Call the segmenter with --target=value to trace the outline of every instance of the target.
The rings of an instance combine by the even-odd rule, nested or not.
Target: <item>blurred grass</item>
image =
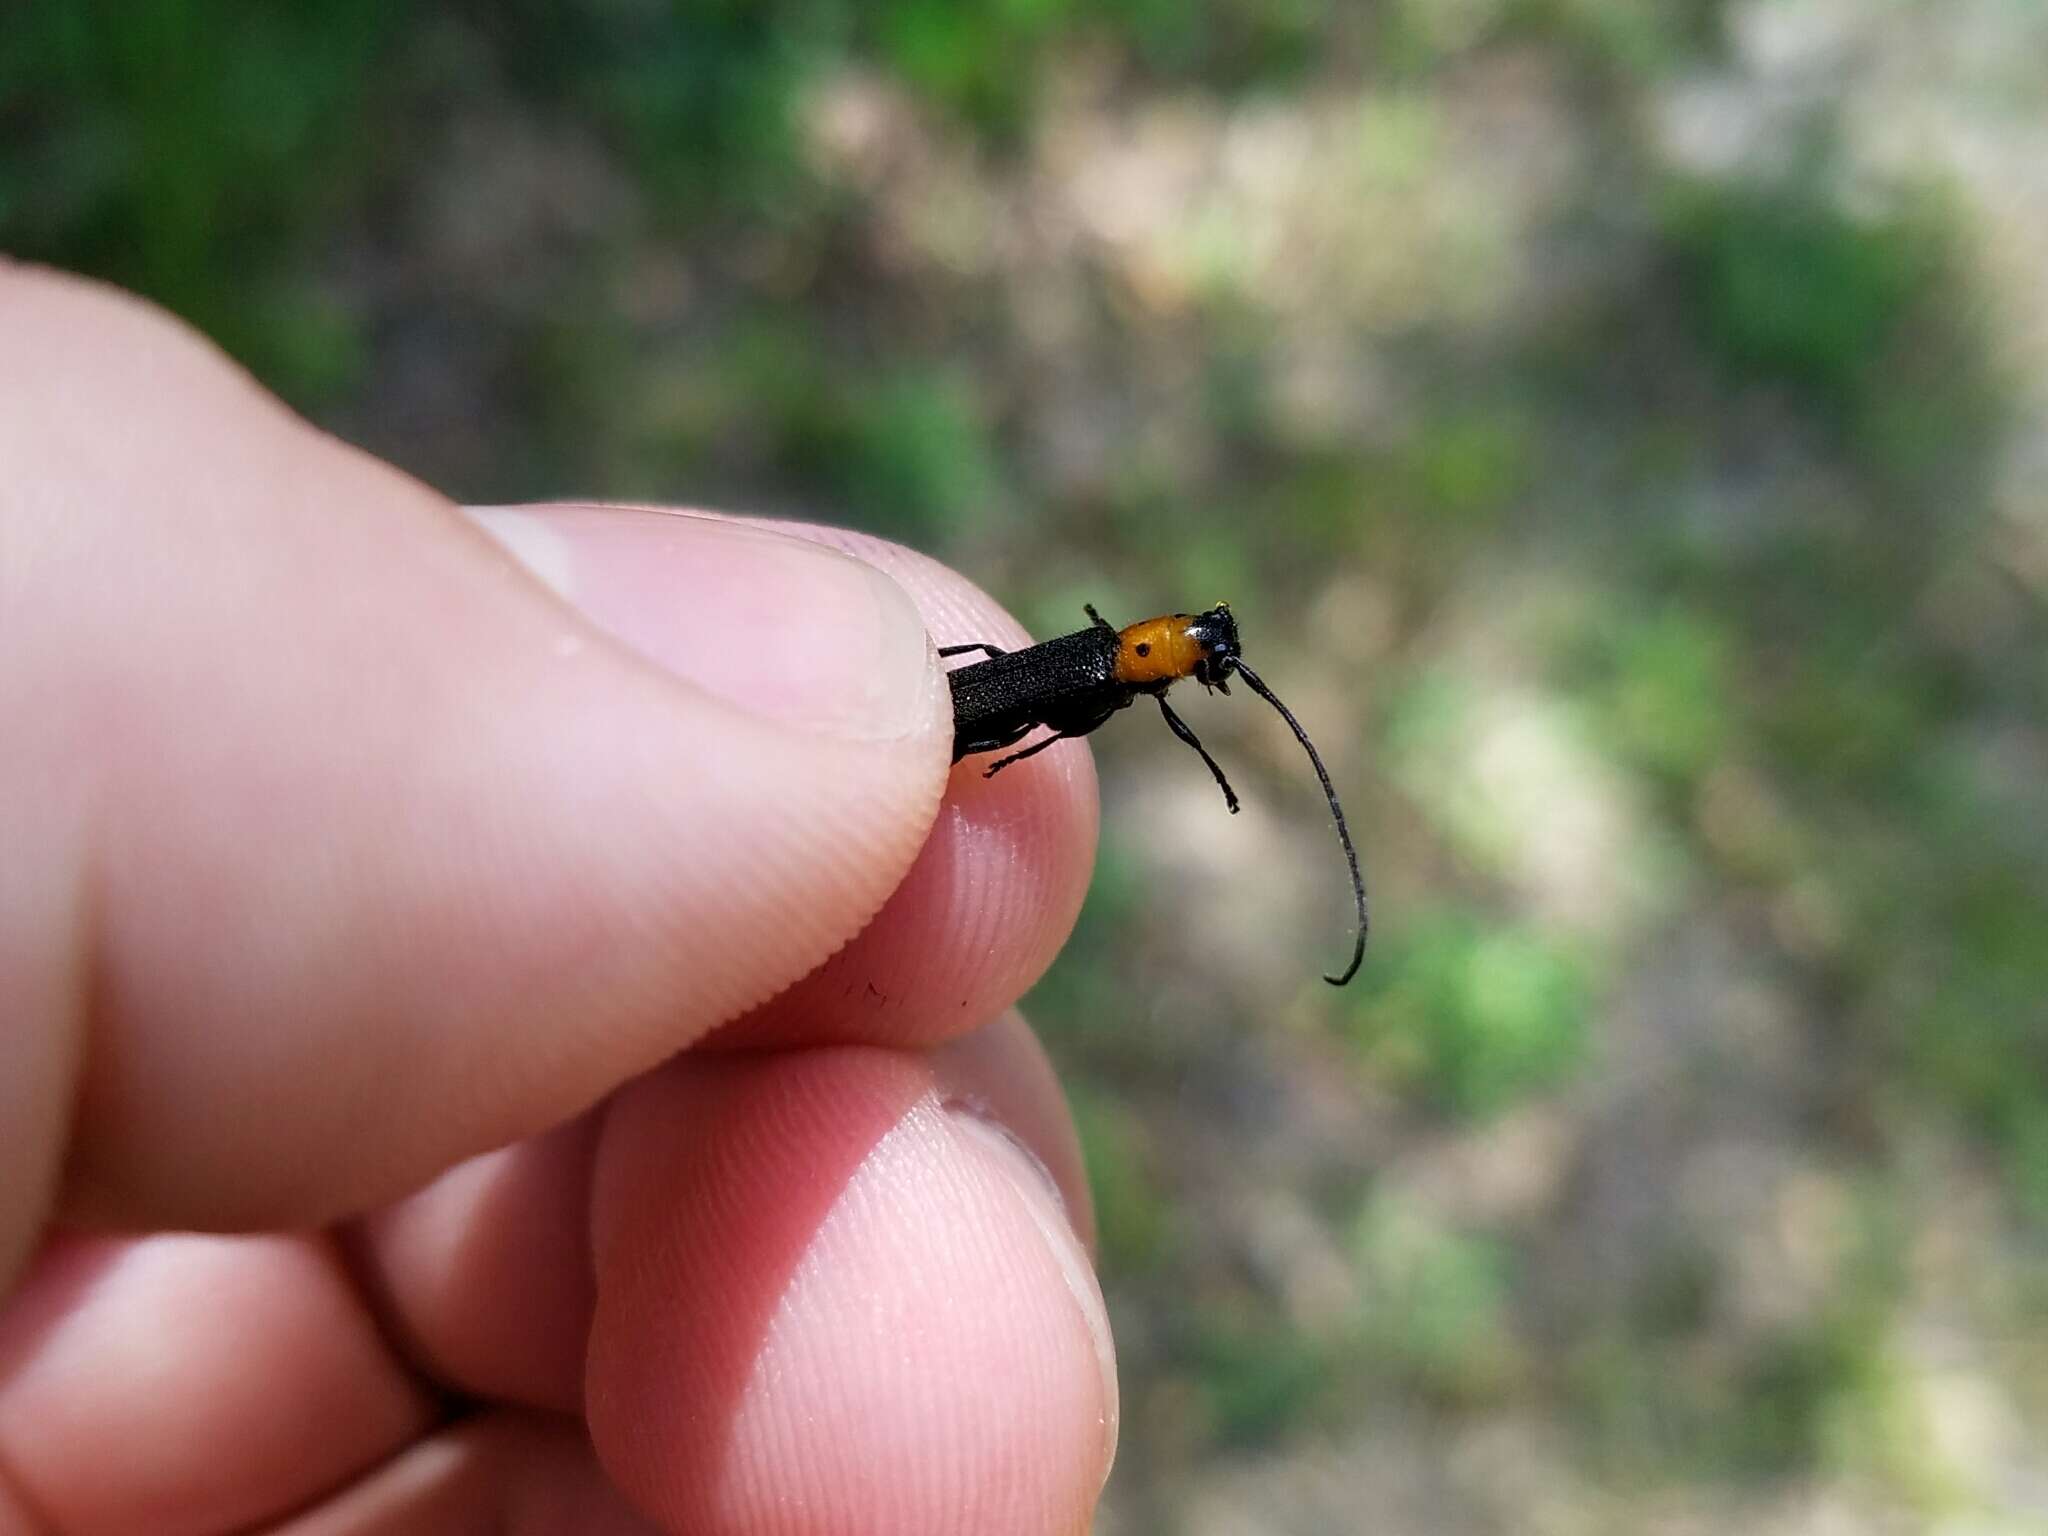
[[[2037,513],[2001,470],[2041,379],[2005,343],[2042,323],[2042,293],[1986,276],[1998,205],[1952,161],[1875,175],[1857,139],[1887,117],[1886,82],[1950,66],[1909,28],[1964,28],[1916,3],[1879,24],[1714,0],[1461,0],[1456,5],[1048,0],[450,6],[429,17],[366,0],[247,14],[194,0],[32,5],[0,39],[0,244],[134,287],[191,319],[299,406],[457,495],[485,499],[571,492],[721,503],[853,521],[960,564],[1043,633],[1076,625],[1082,600],[1122,615],[1230,598],[1260,664],[1320,740],[1353,813],[1382,923],[1356,994],[1321,987],[1333,850],[1293,745],[1247,706],[1198,719],[1249,804],[1225,819],[1198,764],[1134,716],[1097,737],[1108,827],[1077,935],[1028,1004],[1073,1084],[1125,1369],[1123,1528],[1180,1529],[1232,1477],[1419,1426],[1428,1444],[1534,1424],[1547,1495],[1599,1486],[1620,1529],[1678,1484],[1719,1510],[1799,1486],[1909,1522],[2039,1473],[1921,1431],[1941,1399],[1909,1347],[1935,1315],[2013,1414],[2043,1411],[1999,1361],[2048,1358],[2031,1292],[1958,1321],[1954,1280],[2023,1266],[2048,1228],[2048,625],[2022,556]],[[1783,100],[1773,54],[1835,24],[1865,28],[1805,84],[1799,120],[1735,159],[1684,150],[1686,93],[1723,91],[1724,128]],[[1799,1193],[1848,1178],[1861,1235],[1836,1254]],[[2048,91],[2019,89],[2011,122],[1976,116],[1975,154],[2032,142]],[[2028,18],[2008,7],[2012,45],[1967,56],[2024,61]],[[1438,1494],[1421,1529],[1468,1528]]]
[[[225,36],[220,8],[203,0],[138,0],[132,5],[32,5],[8,20],[8,43],[0,49],[0,142],[11,147],[0,165],[0,224],[17,254],[50,257],[134,288],[183,314],[300,401],[330,400],[360,377],[362,339],[350,309],[305,282],[289,263],[320,230],[353,209],[368,177],[380,169],[367,128],[374,112],[373,65],[392,32],[392,8],[375,0],[253,12]]]
[[[1411,924],[1376,960],[1374,975],[1356,1004],[1354,1027],[1371,1066],[1404,1092],[1416,1093],[1455,1115],[1484,1119],[1530,1094],[1567,1082],[1586,1054],[1592,998],[1584,968],[1557,944],[1470,913],[1449,913]]]

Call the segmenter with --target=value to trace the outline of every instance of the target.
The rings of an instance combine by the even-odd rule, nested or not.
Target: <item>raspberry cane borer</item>
[[[1234,674],[1276,709],[1306,751],[1324,790],[1349,867],[1357,911],[1357,934],[1351,960],[1341,974],[1324,976],[1333,986],[1350,982],[1362,963],[1368,928],[1367,899],[1358,860],[1339,801],[1321,758],[1295,716],[1242,660],[1236,625],[1226,603],[1201,613],[1164,615],[1117,629],[1087,605],[1090,627],[1013,652],[981,643],[941,647],[942,658],[981,652],[987,659],[954,669],[949,675],[955,715],[954,760],[1011,746],[1040,725],[1050,734],[988,766],[985,778],[1062,740],[1088,735],[1142,694],[1154,697],[1171,731],[1199,754],[1222,791],[1231,814],[1239,811],[1239,802],[1220,767],[1164,697],[1173,683],[1189,676],[1208,688],[1229,694],[1228,679]]]

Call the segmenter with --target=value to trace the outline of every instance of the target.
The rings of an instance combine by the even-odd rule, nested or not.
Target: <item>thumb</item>
[[[318,1221],[412,1187],[449,1162],[553,1123],[814,967],[860,928],[906,871],[933,818],[949,760],[946,688],[914,607],[871,566],[743,522],[622,510],[480,514],[490,537],[418,483],[307,428],[186,330],[136,302],[72,280],[0,267],[0,655],[0,846],[13,851],[0,888],[0,1274],[47,1215],[131,1223],[245,1227]]]

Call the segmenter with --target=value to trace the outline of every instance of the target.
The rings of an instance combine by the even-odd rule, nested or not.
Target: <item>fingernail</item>
[[[1056,1263],[1088,1329],[1101,1379],[1104,1443],[1102,1476],[1106,1482],[1115,1454],[1119,1430],[1119,1393],[1113,1343],[1105,1303],[1092,1265],[1067,1213],[1065,1200],[1048,1168],[1015,1133],[966,1102],[952,1102],[945,1106],[951,1122],[986,1149],[1017,1190]]]
[[[660,510],[582,506],[470,508],[469,515],[519,562],[602,629],[670,672],[749,712],[847,738],[875,740],[901,737],[929,722],[939,673],[921,617],[904,590],[874,567],[836,551],[738,520]]]

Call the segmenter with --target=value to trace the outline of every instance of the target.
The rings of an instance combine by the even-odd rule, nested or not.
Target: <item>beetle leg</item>
[[[944,658],[980,651],[992,658],[1008,654],[1004,649],[984,643],[964,644],[937,648],[937,656]]]
[[[1013,744],[1024,737],[1034,727],[1034,723],[1027,723],[1016,728],[994,733],[957,744],[953,760],[957,762],[968,756],[1000,750]]]
[[[1229,812],[1235,815],[1240,809],[1238,800],[1220,767],[1203,746],[1192,730],[1169,706],[1163,694],[1155,696],[1165,721],[1176,735],[1199,754],[1224,794]]]
[[[1084,610],[1094,626],[1114,631],[1115,627],[1102,617],[1092,603],[1083,605]]]
[[[1129,705],[1134,695],[1125,692],[1107,702],[1090,701],[1087,710],[1061,711],[1042,721],[1051,734],[1019,752],[999,760],[984,771],[984,777],[989,777],[1007,765],[1031,756],[1062,740],[1077,739],[1092,733],[1108,721],[1115,712]]]
[[[984,770],[983,778],[991,778],[1003,768],[1032,756],[1063,740],[1074,738],[1086,733],[1076,732],[1056,732],[1045,737],[1022,750],[1000,759]]]

